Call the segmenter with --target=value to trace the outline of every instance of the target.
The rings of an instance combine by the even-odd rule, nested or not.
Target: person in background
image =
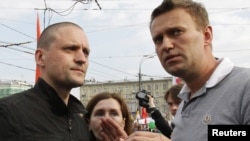
[[[83,105],[77,98],[70,94],[71,89],[83,85],[89,62],[88,58],[90,52],[89,43],[86,34],[80,26],[74,23],[68,22],[59,22],[51,25],[44,29],[37,44],[37,48],[35,54],[35,60],[41,74],[34,87],[28,90],[0,99],[0,140],[3,141],[78,141],[90,141],[90,136],[87,125],[83,117],[86,111]]]
[[[168,123],[162,115],[160,111],[157,109],[155,105],[153,96],[149,95],[147,95],[149,98],[149,102],[147,108],[146,106],[146,111],[150,114],[152,118],[155,122],[156,128],[164,135],[169,138],[171,137],[172,129]]]
[[[154,119],[155,123],[156,126],[159,131],[167,137],[171,138],[171,134],[172,132],[173,126],[166,121],[160,112],[156,107],[155,105],[153,96],[149,95],[147,95],[149,98],[149,102],[147,108],[147,112],[151,114],[152,119]],[[177,95],[178,95],[180,91],[183,86],[183,84],[178,84],[171,86],[166,92],[164,96],[164,97],[169,107],[170,111],[173,116],[176,114],[176,111],[181,100]]]
[[[184,84],[180,83],[181,84],[177,84],[170,87],[165,94],[164,97],[167,103],[170,110],[171,114],[173,117],[175,116],[180,103],[181,103],[182,99],[178,97],[178,95],[180,92]],[[173,126],[172,121],[170,121],[170,125],[173,130],[174,124]]]
[[[209,19],[207,11],[203,4],[190,0],[165,0],[155,9],[154,9],[151,15],[150,30],[153,41],[155,45],[155,49],[159,59],[163,67],[169,74],[181,78],[185,83],[178,96],[182,99],[175,116],[173,122],[175,126],[171,138],[174,141],[192,141],[197,140],[208,141],[208,125],[250,125],[250,69],[235,66],[228,58],[223,58],[215,57],[212,52],[213,30],[209,22]]]
[[[102,119],[106,119],[107,118],[117,123],[119,127],[123,130],[123,134],[126,136],[131,134],[132,132],[132,122],[130,114],[131,114],[125,100],[118,94],[116,93],[103,92],[97,94],[93,97],[90,100],[86,106],[86,108],[88,112],[85,116],[86,121],[89,125],[89,129],[92,135],[92,141],[107,141],[107,138],[106,140],[102,137],[101,132],[105,129],[101,127]],[[109,139],[111,141],[113,140],[112,136],[107,136]]]
[[[141,130],[139,130],[133,131],[132,135],[130,130],[129,134],[128,132],[124,132],[123,126],[118,122],[115,121],[110,118],[99,118],[99,122],[94,122],[97,123],[98,130],[96,131],[99,131],[97,136],[101,136],[102,141],[123,141],[126,139],[130,138],[130,135],[135,136],[133,135],[137,135],[137,132],[141,132]],[[155,105],[152,109],[148,109],[148,103],[142,102],[141,103],[139,102],[141,106],[146,106],[147,112],[151,113],[148,110],[152,110],[152,112],[156,112],[153,110],[156,110]],[[171,133],[171,127],[167,124],[165,119],[161,116],[163,120],[165,125],[169,127],[168,128],[170,131],[168,131],[169,137]],[[86,119],[89,121],[90,117],[90,113],[92,113],[94,112],[90,112],[89,114],[86,115]],[[162,137],[165,135],[159,134],[157,134],[158,136]],[[110,103],[111,102],[106,102],[105,105],[109,105]],[[150,132],[148,130],[145,134],[149,133],[150,136]],[[102,104],[102,105],[98,107],[104,107],[104,104]],[[97,100],[95,100],[95,103],[97,103]],[[87,110],[89,109],[87,104]],[[146,94],[146,91],[143,91],[143,93],[145,92]],[[94,103],[93,100],[91,103]],[[95,97],[92,99],[96,99]],[[111,107],[115,107],[117,106],[113,106]],[[92,111],[94,110],[90,110],[88,111]],[[159,113],[159,114],[161,113],[157,110]],[[129,129],[133,129],[133,126],[132,128]],[[95,106],[90,106],[93,107]],[[91,104],[93,105],[95,104]],[[89,123],[91,122],[87,122]],[[93,130],[92,132],[94,132]],[[143,132],[142,134],[144,134]],[[140,133],[139,135],[141,135]]]

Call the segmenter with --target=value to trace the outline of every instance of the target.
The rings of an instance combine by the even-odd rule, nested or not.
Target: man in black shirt
[[[74,23],[68,22],[61,22],[49,26],[43,31],[38,42],[35,54],[36,63],[41,73],[41,75],[34,87],[26,91],[0,99],[0,140],[3,141],[90,141],[88,127],[83,119],[85,111],[84,107],[79,100],[70,94],[71,89],[83,85],[89,62],[88,58],[90,50],[88,40],[82,28]]]

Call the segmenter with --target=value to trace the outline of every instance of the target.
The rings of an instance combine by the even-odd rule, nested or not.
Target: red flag
[[[41,32],[40,27],[40,22],[38,12],[37,15],[37,23],[36,27],[37,35],[37,43],[40,37]],[[40,76],[40,71],[37,65],[36,66],[35,79],[35,83],[37,81]]]
[[[141,113],[142,117],[141,115],[142,119],[146,120],[145,121],[145,124],[147,124],[147,117],[148,117],[147,113],[146,108],[142,107],[142,112]]]

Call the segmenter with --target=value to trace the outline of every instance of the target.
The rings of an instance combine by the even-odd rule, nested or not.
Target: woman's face
[[[111,118],[117,122],[123,129],[125,126],[125,121],[123,118],[122,112],[121,111],[121,107],[119,103],[115,99],[111,98],[107,99],[104,99],[100,101],[96,104],[90,117],[90,121],[89,126],[90,129],[93,133],[97,139],[97,140],[101,141],[102,139],[101,134],[100,134],[102,130],[100,123],[101,123],[101,118]]]

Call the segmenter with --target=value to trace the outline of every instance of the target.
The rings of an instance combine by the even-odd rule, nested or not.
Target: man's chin
[[[82,86],[84,84],[83,80],[81,80],[75,81],[77,80],[73,81],[72,86],[72,88],[76,88]]]
[[[75,87],[78,87],[83,86],[83,82],[79,82],[81,83],[76,83]]]

